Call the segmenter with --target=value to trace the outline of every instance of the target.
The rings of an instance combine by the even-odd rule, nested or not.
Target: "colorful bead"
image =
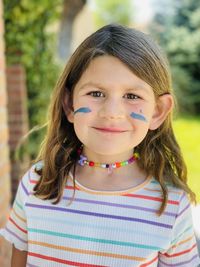
[[[133,158],[129,159],[128,162],[129,164],[133,162],[134,161]]]
[[[134,156],[137,160],[139,157],[139,153],[134,153]]]
[[[139,158],[139,154],[138,153],[134,153],[132,157],[129,159],[125,161],[120,162],[116,162],[112,164],[101,163],[97,163],[92,161],[88,161],[86,156],[80,155],[80,160],[79,158],[78,163],[82,166],[87,165],[91,167],[99,167],[108,169],[108,172],[111,173],[112,173],[112,170],[116,168],[121,168],[119,167],[125,166],[132,163],[133,162]]]
[[[117,168],[121,167],[121,163],[120,162],[116,162],[116,166]]]
[[[80,155],[80,158],[78,162],[81,166],[84,166],[85,162],[86,160],[87,162],[87,157],[86,157],[82,155]]]
[[[81,151],[80,147],[77,151],[78,154],[80,155],[82,151]]]
[[[101,167],[101,164],[99,163],[95,163],[95,167]]]

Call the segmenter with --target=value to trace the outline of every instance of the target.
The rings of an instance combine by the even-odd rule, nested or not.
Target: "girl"
[[[122,267],[184,266],[193,267],[198,266],[199,260],[193,229],[189,198],[194,201],[195,197],[187,185],[186,168],[172,128],[171,113],[174,103],[171,87],[171,80],[167,62],[157,45],[144,33],[119,25],[107,25],[92,34],[81,44],[72,56],[59,80],[52,96],[47,135],[37,159],[21,180],[15,201],[7,226],[0,233],[13,244],[12,266],[43,266],[74,266],[101,267],[105,266]]]

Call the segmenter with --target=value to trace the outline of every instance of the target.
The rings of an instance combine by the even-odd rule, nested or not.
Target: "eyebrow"
[[[105,86],[99,83],[92,82],[88,82],[84,84],[79,88],[79,90],[83,90],[85,87],[94,86],[92,87],[97,87],[101,89],[106,90]],[[146,90],[144,91],[149,92],[148,88],[146,87],[141,84],[136,84],[131,86],[129,86],[131,87],[127,86],[127,90]]]

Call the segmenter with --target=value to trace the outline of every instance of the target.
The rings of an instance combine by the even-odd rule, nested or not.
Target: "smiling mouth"
[[[118,129],[110,128],[101,128],[93,127],[94,129],[100,131],[101,132],[114,133],[112,134],[117,133],[123,133],[127,131]]]

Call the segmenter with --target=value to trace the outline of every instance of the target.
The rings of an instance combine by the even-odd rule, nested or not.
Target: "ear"
[[[72,100],[69,94],[69,92],[67,92],[67,89],[64,94],[64,97],[62,101],[62,106],[66,116],[69,122],[73,123],[74,121],[74,113]]]
[[[174,103],[173,98],[171,94],[165,94],[163,95],[158,97],[155,108],[154,113],[152,117],[151,122],[149,128],[150,130],[154,130],[158,128],[164,121],[172,109],[174,105]]]

